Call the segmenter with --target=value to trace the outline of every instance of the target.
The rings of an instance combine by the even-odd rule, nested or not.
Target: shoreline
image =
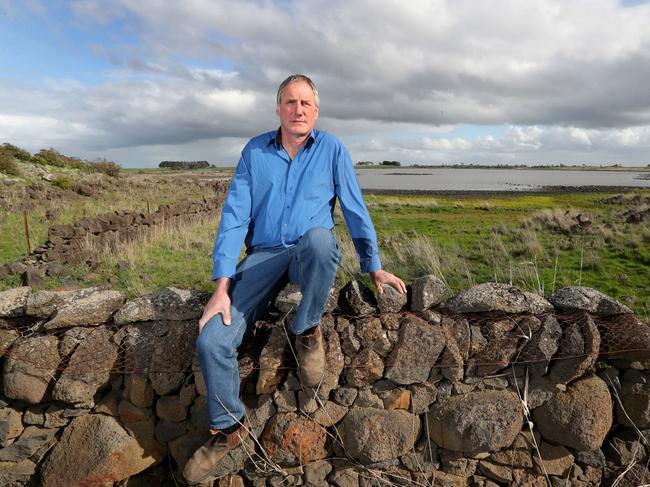
[[[372,189],[362,188],[363,194],[374,195],[401,195],[424,196],[515,196],[546,195],[581,193],[624,193],[636,191],[650,191],[650,188],[634,186],[544,186],[537,189],[515,190],[445,190],[393,189]]]

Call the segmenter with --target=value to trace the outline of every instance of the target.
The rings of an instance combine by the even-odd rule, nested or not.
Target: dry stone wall
[[[74,224],[52,225],[48,231],[48,239],[44,245],[36,249],[19,263],[5,264],[0,267],[0,279],[13,274],[35,273],[58,277],[63,271],[65,265],[87,264],[91,266],[96,262],[97,249],[113,249],[118,243],[132,241],[150,231],[152,227],[167,224],[187,224],[216,214],[223,202],[227,188],[228,181],[217,181],[214,186],[217,196],[200,201],[185,202],[163,205],[153,212],[120,211],[81,219]]]
[[[240,379],[252,439],[227,456],[214,474],[222,478],[202,485],[302,485],[347,487],[389,485],[497,486],[552,486],[642,485],[650,480],[647,464],[650,445],[650,326],[608,296],[586,287],[565,288],[546,299],[504,284],[485,283],[445,300],[445,286],[432,275],[414,280],[406,297],[387,288],[377,299],[357,281],[332,291],[322,323],[327,353],[327,371],[315,401],[301,389],[285,327],[301,295],[291,284],[277,298],[274,308],[240,349]],[[87,486],[126,485],[182,485],[179,473],[192,452],[207,439],[206,389],[194,355],[197,321],[208,294],[170,287],[126,303],[124,294],[103,288],[33,292],[27,287],[0,292],[0,356],[2,360],[2,394],[0,398],[0,485]]]

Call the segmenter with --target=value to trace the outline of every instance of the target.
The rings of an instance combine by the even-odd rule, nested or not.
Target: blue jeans
[[[336,239],[331,230],[323,227],[315,227],[306,232],[294,246],[288,248],[255,250],[238,264],[236,273],[230,284],[229,292],[231,299],[231,326],[224,325],[221,314],[212,317],[203,328],[197,340],[197,349],[199,361],[208,392],[209,428],[214,429],[224,429],[233,425],[244,416],[244,406],[239,397],[240,383],[237,356],[237,350],[245,334],[266,311],[282,288],[290,281],[300,286],[302,298],[290,327],[293,334],[300,334],[318,324],[324,311],[330,289],[333,285],[341,255]]]

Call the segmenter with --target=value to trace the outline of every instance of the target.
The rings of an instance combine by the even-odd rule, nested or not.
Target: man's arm
[[[210,299],[204,308],[203,313],[199,321],[199,332],[212,317],[218,314],[222,314],[224,324],[230,325],[231,321],[230,312],[230,298],[228,293],[231,280],[236,270],[236,263],[250,224],[252,203],[251,196],[251,183],[250,170],[245,160],[243,152],[232,180],[222,211],[221,219],[213,251],[213,268],[212,279],[215,283],[215,289]]]
[[[369,272],[379,294],[383,293],[382,284],[388,284],[401,293],[406,293],[406,287],[403,281],[391,273],[381,269],[381,264],[375,229],[365,204],[351,159],[346,149],[341,144],[335,165],[334,178],[335,188],[349,232],[359,257],[361,272]]]

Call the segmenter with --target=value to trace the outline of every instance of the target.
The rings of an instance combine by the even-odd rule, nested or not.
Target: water
[[[650,172],[628,172],[585,170],[542,170],[520,169],[465,169],[443,168],[403,168],[396,167],[371,169],[357,168],[357,172],[362,189],[420,190],[431,191],[537,191],[547,188],[567,186],[572,187],[596,186],[603,187],[637,187],[650,188]]]

